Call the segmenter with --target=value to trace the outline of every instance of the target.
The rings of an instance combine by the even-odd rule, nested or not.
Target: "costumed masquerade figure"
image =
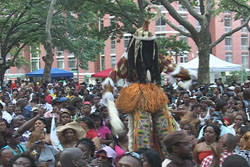
[[[158,55],[156,37],[148,30],[149,20],[147,20],[142,28],[139,28],[134,34],[130,42],[127,53],[124,54],[113,71],[111,72],[110,76],[114,81],[118,81],[120,79],[125,79],[132,84],[122,89],[118,98],[116,101],[116,108],[120,111],[129,115],[129,148],[131,151],[146,147],[158,150],[162,156],[168,155],[163,143],[163,139],[170,133],[176,131],[178,127],[176,122],[167,108],[167,104],[168,100],[160,85],[161,77],[161,72],[167,73],[169,77],[172,80],[176,78],[180,78],[184,80],[190,80],[191,84],[191,76],[188,71],[183,68],[176,65],[171,57],[160,55]],[[118,128],[117,123],[112,125],[112,115],[111,118],[111,125],[114,129]],[[160,14],[158,6],[151,6],[148,8],[154,8]],[[114,108],[109,106],[109,110],[111,114]]]

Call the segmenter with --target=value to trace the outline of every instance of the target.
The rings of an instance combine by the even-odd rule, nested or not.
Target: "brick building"
[[[121,56],[126,50],[131,34],[125,33],[122,40],[119,43],[115,40],[109,39],[106,41],[106,45],[104,49],[104,53],[101,53],[98,57],[96,62],[89,62],[89,66],[88,70],[83,70],[78,67],[77,59],[75,58],[73,54],[69,53],[58,48],[57,49],[53,65],[53,67],[62,68],[66,70],[74,71],[74,77],[78,79],[78,75],[80,81],[91,81],[91,74],[98,72],[111,67],[114,67]],[[232,63],[241,64],[246,68],[250,69],[249,50],[249,44],[250,34],[245,27],[243,29],[226,38],[226,39],[213,48],[213,54],[218,57]],[[20,68],[22,69],[13,68],[9,69],[6,73],[6,78],[14,78],[22,75],[28,72],[36,70],[44,67],[44,63],[41,57],[45,55],[44,49],[41,45],[41,48],[35,49],[39,51],[31,51],[31,48],[26,49],[24,53],[25,57],[31,62],[31,68]],[[223,13],[218,16],[212,19],[210,28],[212,36],[212,40],[214,41],[219,38],[223,34],[231,30],[232,29],[241,25],[243,21],[233,21],[233,13]],[[151,22],[150,26],[150,30],[155,33],[156,37],[169,37],[167,36],[178,34],[178,32],[174,30],[169,26],[165,22],[162,18],[154,22]],[[186,62],[194,58],[198,55],[197,48],[195,44],[192,39],[184,36],[180,36],[179,38],[185,40],[192,48],[190,52],[178,57],[178,62]],[[199,30],[200,27],[199,23],[180,5],[176,2],[175,7],[181,15],[182,17],[186,19]],[[114,20],[114,16],[106,15],[100,22],[100,27],[110,25]],[[171,17],[166,9],[162,5],[161,9],[163,16],[167,18],[172,22],[177,25],[179,24]],[[185,30],[184,26],[179,25],[179,27]]]

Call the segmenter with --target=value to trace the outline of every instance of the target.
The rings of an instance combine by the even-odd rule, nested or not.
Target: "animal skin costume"
[[[116,101],[116,106],[118,110],[129,115],[129,148],[131,151],[146,147],[147,148],[153,148],[160,152],[163,156],[167,154],[166,149],[163,143],[163,139],[169,134],[177,130],[177,123],[167,108],[168,99],[160,85],[161,77],[161,72],[167,73],[170,78],[181,78],[184,80],[190,80],[191,77],[188,71],[183,68],[178,66],[174,63],[172,58],[168,56],[158,55],[158,51],[157,47],[156,38],[148,29],[149,22],[147,20],[143,27],[138,29],[133,36],[130,42],[127,53],[122,56],[114,70],[111,72],[110,76],[115,82],[121,79],[125,79],[132,84],[122,89],[118,98]]]

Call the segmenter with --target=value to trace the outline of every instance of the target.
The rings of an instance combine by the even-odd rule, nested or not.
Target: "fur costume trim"
[[[105,86],[108,85],[112,85],[110,86],[114,87],[114,83],[112,79],[108,77],[108,78],[105,79],[102,83],[102,88],[105,89]]]
[[[160,110],[165,107],[166,107],[168,100],[165,94],[161,88],[155,84],[145,84],[133,83],[133,84],[127,87],[122,89],[118,98],[116,102],[117,109],[123,112],[128,113],[134,112],[137,109],[142,109],[151,113],[154,113]]]
[[[109,113],[111,120],[110,118],[110,123],[112,127],[113,131],[113,134],[116,135],[122,132],[123,132],[124,128],[124,126],[122,122],[119,117],[119,114],[115,106],[115,103],[113,101],[109,100],[108,101],[108,109]]]

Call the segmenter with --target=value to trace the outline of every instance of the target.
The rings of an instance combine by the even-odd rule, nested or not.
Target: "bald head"
[[[83,156],[83,152],[78,148],[68,148],[62,152],[60,158],[61,167],[70,167],[68,166],[75,167],[87,167],[87,163],[84,158]]]
[[[123,166],[136,167],[134,166],[138,167],[142,167],[142,163],[137,159],[129,155],[126,155],[122,157],[118,163],[120,166],[125,165]]]
[[[231,151],[233,151],[237,145],[237,137],[231,134],[227,133],[228,134],[223,135],[221,138],[219,142],[227,149]]]

